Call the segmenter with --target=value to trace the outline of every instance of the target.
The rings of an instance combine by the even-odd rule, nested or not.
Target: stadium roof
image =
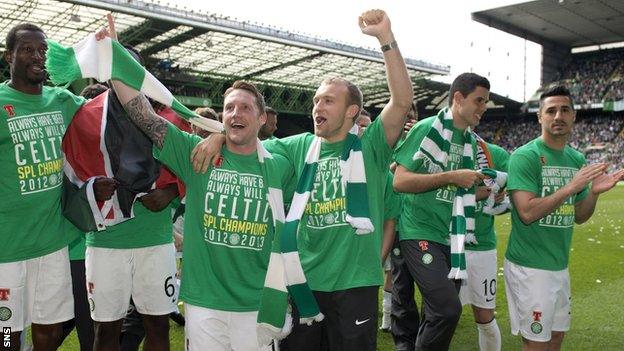
[[[116,13],[116,25],[120,41],[130,44],[139,49],[148,63],[166,63],[198,78],[245,79],[271,85],[278,85],[309,90],[315,89],[321,79],[327,76],[340,75],[352,81],[362,89],[367,107],[382,107],[389,98],[382,55],[378,50],[358,47],[295,33],[258,24],[238,21],[215,14],[187,9],[164,7],[155,2],[129,0],[27,0],[0,0],[0,35],[4,36],[11,27],[22,22],[30,22],[40,25],[50,37],[66,45],[73,44],[105,24],[105,14],[110,11]],[[423,80],[439,74],[444,75],[450,73],[450,67],[407,58],[406,61],[416,94],[430,100],[444,92],[419,85]]]
[[[472,13],[472,19],[484,24],[523,38],[542,44],[546,41],[570,48],[605,44],[624,41],[624,1],[620,0],[538,0]]]

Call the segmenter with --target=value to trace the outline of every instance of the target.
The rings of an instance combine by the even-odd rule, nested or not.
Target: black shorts
[[[326,350],[359,351],[376,351],[378,310],[378,286],[367,286],[332,292],[313,292],[321,311],[326,316],[322,322],[314,322],[311,326],[299,324],[299,316],[297,310],[293,307],[293,331],[280,345],[280,351],[322,351]]]

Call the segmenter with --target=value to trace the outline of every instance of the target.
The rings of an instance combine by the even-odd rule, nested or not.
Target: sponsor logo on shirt
[[[9,104],[3,106],[4,109],[7,113],[8,117],[14,117],[15,115],[14,106]]]
[[[6,288],[1,288],[0,291],[0,301],[8,301],[9,299],[10,293],[10,289]]]

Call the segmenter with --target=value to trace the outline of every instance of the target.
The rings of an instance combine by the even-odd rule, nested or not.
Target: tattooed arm
[[[113,81],[113,86],[118,98],[134,124],[138,126],[150,139],[158,149],[162,149],[168,126],[166,120],[156,114],[146,97],[135,90],[118,81]]]

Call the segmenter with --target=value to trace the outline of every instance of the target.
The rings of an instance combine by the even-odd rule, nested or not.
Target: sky
[[[388,13],[394,34],[404,56],[452,66],[450,76],[434,78],[448,83],[457,75],[463,72],[475,72],[488,78],[491,83],[491,91],[518,101],[525,101],[539,88],[541,56],[541,46],[473,21],[469,15],[473,12],[518,3],[523,1],[501,0],[342,0],[308,0],[301,1],[267,0],[259,1],[241,0],[237,1],[221,0],[196,1],[190,0],[159,0],[162,5],[200,9],[242,21],[244,20],[362,47],[378,48],[378,44],[374,38],[362,34],[357,24],[358,15],[367,9],[380,8]]]

